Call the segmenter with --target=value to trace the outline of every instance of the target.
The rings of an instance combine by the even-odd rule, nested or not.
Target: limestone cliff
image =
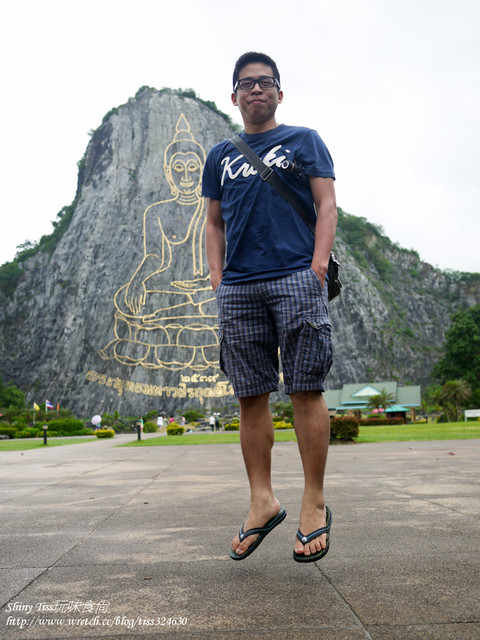
[[[233,134],[227,118],[189,92],[143,88],[128,103],[111,111],[93,134],[80,167],[78,189],[72,206],[62,211],[54,234],[1,270],[0,375],[29,392],[29,397],[39,403],[45,398],[87,416],[116,409],[125,415],[157,410],[168,413],[201,403],[214,407],[233,402],[232,389],[218,368],[218,341],[215,302],[210,288],[204,252],[205,204],[198,194],[205,153],[216,142]],[[336,250],[342,264],[343,294],[331,304],[336,356],[329,380],[330,389],[344,382],[394,378],[404,383],[427,384],[452,311],[459,306],[468,306],[479,301],[479,279],[474,276],[444,273],[420,261],[417,255],[392,245],[374,226],[341,212]]]

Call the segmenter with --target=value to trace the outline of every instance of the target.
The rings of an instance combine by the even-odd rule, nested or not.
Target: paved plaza
[[[295,443],[275,443],[273,459],[273,478],[276,494],[288,515],[251,556],[238,563],[227,557],[231,540],[245,518],[249,493],[239,444],[131,448],[115,446],[135,439],[135,435],[118,435],[115,439],[19,452],[0,452],[0,637],[15,640],[65,639],[170,638],[204,640],[479,640],[480,631],[480,440],[343,445],[330,447],[326,478],[327,502],[333,513],[330,553],[321,562],[303,565],[291,559],[304,477]]]

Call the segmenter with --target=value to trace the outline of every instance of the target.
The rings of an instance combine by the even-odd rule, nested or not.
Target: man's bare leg
[[[273,422],[269,406],[269,393],[239,399],[240,409],[240,438],[242,451],[251,491],[250,508],[243,526],[245,531],[252,528],[262,527],[281,510],[279,501],[275,498],[271,482],[271,451],[274,441]],[[258,536],[248,536],[241,544],[237,533],[232,542],[232,549],[239,555],[243,554]]]
[[[330,436],[330,421],[327,406],[321,392],[308,391],[291,394],[291,399],[294,409],[294,425],[304,472],[305,483],[300,512],[299,529],[306,535],[326,525],[326,517],[323,487],[325,470]],[[326,533],[304,545],[296,538],[295,552],[307,556],[315,553],[326,547]]]

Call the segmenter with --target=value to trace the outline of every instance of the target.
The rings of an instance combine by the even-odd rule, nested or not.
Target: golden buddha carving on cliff
[[[205,149],[195,140],[186,117],[182,113],[178,120],[174,137],[164,152],[164,173],[171,190],[172,198],[148,205],[143,216],[143,257],[129,280],[114,295],[115,317],[114,340],[98,352],[103,359],[114,359],[123,365],[176,370],[189,369],[202,371],[212,367],[218,369],[218,354],[217,311],[204,254],[205,207],[201,192],[201,180],[205,157]]]

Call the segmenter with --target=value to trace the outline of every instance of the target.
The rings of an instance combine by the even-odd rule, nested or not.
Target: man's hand
[[[224,268],[226,242],[225,239],[225,228],[221,213],[221,205],[220,201],[206,198],[207,221],[206,224],[206,250],[207,258],[210,270],[210,280],[213,290],[216,290],[222,278],[223,266]]]
[[[216,290],[222,279],[222,274],[218,275],[214,275],[210,274],[210,279],[211,285],[214,291]]]
[[[329,178],[314,177],[310,177],[310,184],[315,206],[317,213],[317,219],[315,235],[315,248],[312,260],[311,267],[317,276],[323,288],[326,278],[331,249],[334,241],[337,221],[337,212],[335,194],[333,179]]]
[[[312,269],[317,276],[319,280],[322,287],[323,288],[325,284],[327,271],[328,269],[328,262],[326,266],[322,265],[323,264],[318,264],[317,261],[312,261],[311,269]]]

